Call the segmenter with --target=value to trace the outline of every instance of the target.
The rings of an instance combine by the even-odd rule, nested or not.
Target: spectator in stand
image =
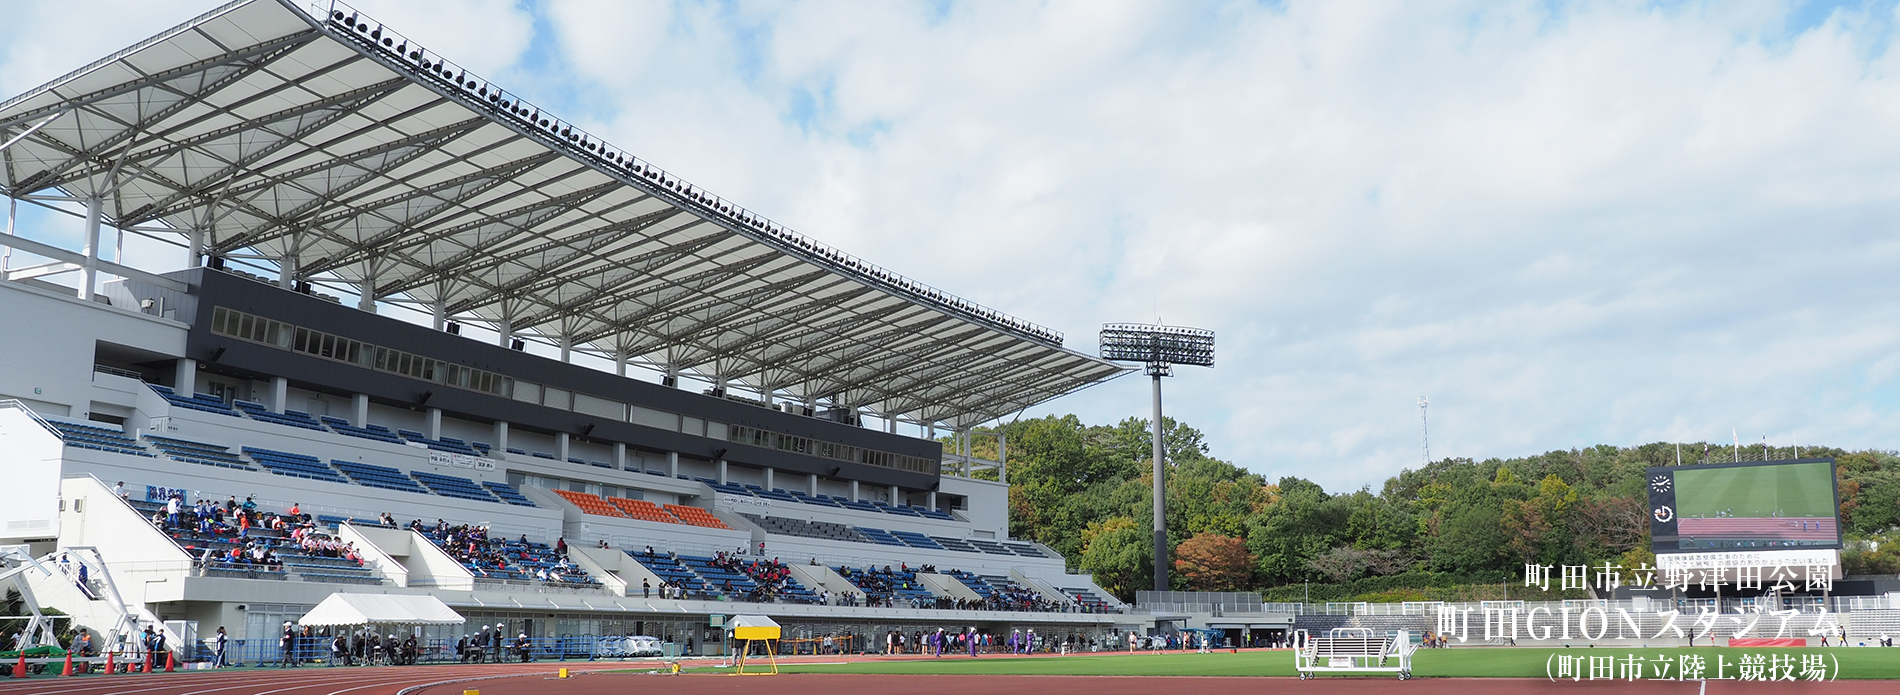
[[[118,481],[113,488],[113,493],[120,498],[129,500],[129,495],[126,491],[124,481]]]

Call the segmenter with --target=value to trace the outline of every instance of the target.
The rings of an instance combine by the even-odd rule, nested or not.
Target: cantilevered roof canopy
[[[685,182],[519,99],[340,4],[314,18],[287,0],[239,0],[0,105],[0,181],[14,198],[52,191],[97,204],[105,225],[186,236],[198,253],[219,256],[257,255],[277,263],[289,279],[349,283],[375,300],[413,302],[449,317],[667,371],[690,370],[718,383],[741,383],[811,402],[860,407],[908,421],[962,426],[979,423],[1121,374],[1126,369],[1063,347],[1061,333],[972,303],[827,247]]]

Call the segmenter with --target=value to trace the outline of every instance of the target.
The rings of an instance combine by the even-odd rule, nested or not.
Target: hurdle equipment
[[[1321,673],[1394,673],[1402,680],[1407,680],[1412,676],[1411,659],[1414,650],[1408,630],[1401,630],[1381,636],[1366,628],[1334,628],[1324,637],[1307,636],[1302,630],[1297,636],[1300,641],[1295,651],[1296,668],[1302,680],[1309,680]]]

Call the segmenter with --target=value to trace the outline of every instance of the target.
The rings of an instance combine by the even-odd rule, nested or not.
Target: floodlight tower
[[[1162,325],[1116,323],[1104,325],[1100,335],[1100,352],[1103,359],[1144,364],[1153,384],[1153,417],[1152,421],[1153,463],[1154,591],[1169,591],[1164,471],[1164,445],[1161,378],[1172,374],[1171,366],[1175,364],[1211,367],[1214,363],[1214,332],[1202,329]]]

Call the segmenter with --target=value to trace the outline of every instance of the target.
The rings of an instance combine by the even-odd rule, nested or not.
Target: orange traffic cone
[[[62,677],[69,677],[74,675],[72,654],[70,650],[66,654],[65,664],[63,670]]]
[[[175,660],[175,653],[168,650],[167,653],[167,662],[164,670],[168,673],[174,672]]]
[[[144,673],[151,673],[152,661],[155,657],[153,655],[147,654],[141,661],[139,665],[139,672]]]
[[[13,678],[28,678],[26,660],[24,649],[20,649],[18,663],[14,670]]]
[[[105,665],[105,674],[108,675],[115,673],[115,667],[114,658],[115,652],[108,650]]]

